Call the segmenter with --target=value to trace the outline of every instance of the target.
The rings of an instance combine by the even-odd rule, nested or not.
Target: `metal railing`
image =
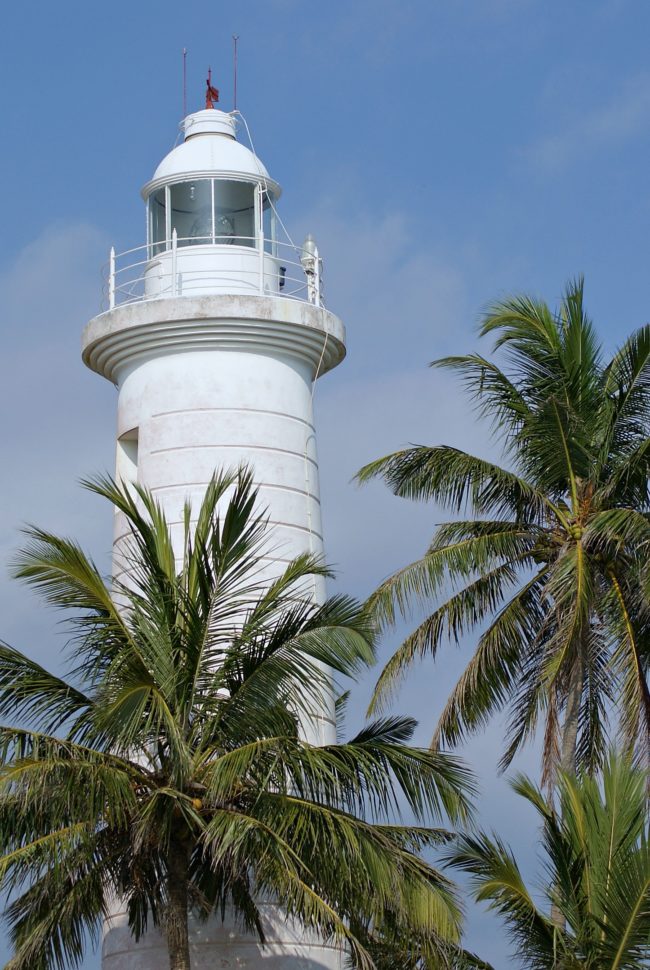
[[[211,293],[250,294],[294,299],[323,306],[322,277],[322,261],[314,244],[302,250],[290,244],[267,240],[262,237],[178,237],[175,229],[170,239],[142,246],[117,254],[111,249],[108,263],[104,270],[103,310],[131,303],[187,295],[202,295]]]

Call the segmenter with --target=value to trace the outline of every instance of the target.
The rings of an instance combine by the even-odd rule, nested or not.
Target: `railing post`
[[[322,261],[319,256],[318,248],[315,245],[314,250],[314,303],[317,307],[321,307],[321,277]]]
[[[111,247],[109,255],[109,277],[108,284],[109,308],[111,311],[115,305],[115,248]]]
[[[263,190],[261,184],[257,188],[257,208],[258,212],[257,221],[258,225],[257,236],[257,242],[259,254],[259,277],[258,286],[260,295],[264,295],[264,235],[263,212]]]
[[[264,238],[263,231],[260,231],[258,238],[259,256],[259,294],[264,296]]]
[[[171,296],[177,296],[177,230],[174,228],[172,232],[172,246],[171,250],[172,254],[171,261]]]

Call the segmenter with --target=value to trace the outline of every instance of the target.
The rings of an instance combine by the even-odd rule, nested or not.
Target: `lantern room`
[[[179,247],[203,245],[224,245],[254,248],[262,235],[268,252],[272,251],[275,234],[274,204],[280,195],[280,189],[253,153],[236,141],[235,119],[232,115],[213,109],[207,109],[188,116],[183,122],[184,142],[170,153],[158,167],[152,180],[143,189],[148,215],[148,239],[153,256],[170,248],[174,232]]]
[[[252,150],[236,140],[236,116],[210,107],[187,116],[182,123],[183,141],[165,157],[141,192],[147,207],[147,242],[142,251],[134,250],[117,258],[112,252],[109,270],[109,307],[136,300],[223,293],[288,296],[320,304],[320,260],[314,256],[312,239],[306,249],[296,247],[289,239],[279,239],[276,204],[282,191]]]

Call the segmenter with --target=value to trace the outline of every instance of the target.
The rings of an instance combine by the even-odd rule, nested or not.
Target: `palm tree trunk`
[[[583,662],[581,656],[576,656],[570,673],[562,737],[562,742],[560,758],[560,766],[563,773],[575,774],[577,769],[576,760],[580,705],[583,686]]]
[[[171,841],[168,855],[168,873],[167,886],[168,902],[165,925],[169,957],[170,970],[191,970],[190,961],[188,919],[188,857],[187,848],[180,842]]]
[[[577,766],[576,762],[580,704],[583,686],[583,662],[581,653],[575,657],[570,673],[564,721],[562,733],[562,740],[560,756],[560,768],[564,774],[575,774]],[[551,910],[551,920],[558,929],[562,930],[566,929],[566,921],[564,916],[556,905],[552,903]]]

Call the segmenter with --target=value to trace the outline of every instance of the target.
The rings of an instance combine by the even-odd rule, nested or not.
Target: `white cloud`
[[[6,562],[20,541],[18,530],[22,523],[35,522],[46,528],[76,536],[102,555],[101,564],[108,567],[107,553],[110,548],[110,515],[97,514],[97,501],[82,493],[76,481],[82,476],[113,467],[114,389],[83,366],[80,359],[80,333],[86,321],[98,311],[101,289],[100,267],[108,251],[103,235],[88,224],[49,227],[0,271],[0,322],[4,334],[3,379],[0,383],[1,444],[0,487],[3,503],[0,525],[0,595],[1,637],[43,657],[59,650],[51,644],[51,618],[34,606],[35,598],[6,577]]]
[[[579,113],[575,112],[565,122],[562,129],[544,136],[525,149],[524,155],[533,166],[546,173],[553,174],[575,161],[587,158],[591,152],[622,143],[650,129],[650,75],[644,73],[628,80],[619,91],[593,108]]]
[[[486,453],[486,430],[478,426],[472,409],[456,379],[447,372],[427,367],[431,360],[452,351],[469,350],[474,343],[468,299],[468,271],[462,259],[454,260],[415,235],[408,220],[398,211],[374,217],[348,209],[340,197],[336,206],[327,198],[302,221],[314,231],[325,260],[325,276],[328,304],[340,311],[347,329],[348,358],[332,373],[318,381],[315,396],[327,555],[341,572],[341,585],[363,594],[400,564],[422,554],[436,514],[432,508],[393,498],[380,482],[360,489],[350,481],[363,463],[413,443],[434,444],[445,442]]]
[[[406,368],[420,369],[451,346],[458,348],[459,337],[469,343],[472,319],[467,298],[464,259],[455,260],[429,239],[423,239],[400,211],[375,213],[361,212],[345,204],[346,197],[354,193],[350,185],[334,199],[324,197],[319,206],[302,218],[300,228],[314,233],[324,258],[325,295],[329,307],[342,315],[348,334],[348,358],[336,375],[375,375],[379,372],[394,372]]]
[[[324,387],[317,400],[317,421],[327,554],[342,571],[342,584],[364,595],[395,568],[423,553],[434,524],[443,515],[429,506],[394,498],[381,482],[359,487],[350,481],[363,463],[411,444],[456,443],[470,450],[484,450],[480,432],[456,382],[443,372],[422,367],[417,370],[396,373],[373,379],[359,379],[330,388]]]

